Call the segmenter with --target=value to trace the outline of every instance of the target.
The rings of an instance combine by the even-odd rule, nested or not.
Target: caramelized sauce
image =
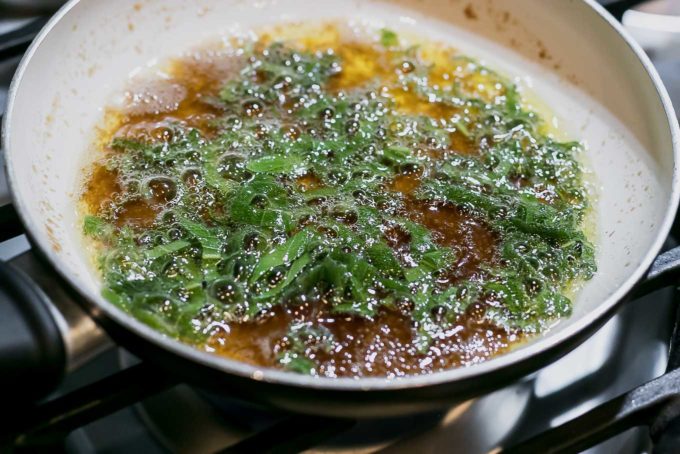
[[[471,140],[467,137],[460,131],[456,131],[449,135],[450,139],[450,147],[451,151],[457,154],[466,155],[476,155],[480,154],[479,146],[475,142]]]
[[[116,214],[116,223],[118,227],[127,226],[142,228],[146,228],[151,227],[154,222],[159,210],[158,205],[153,205],[143,200],[132,200],[124,203],[122,210]]]
[[[318,365],[317,373],[327,376],[397,376],[426,373],[478,362],[504,351],[522,336],[519,332],[509,332],[483,320],[483,305],[474,305],[437,336],[425,352],[418,349],[408,308],[383,307],[373,319],[333,313],[330,304],[321,298],[296,305],[291,302],[276,307],[248,322],[225,324],[207,343],[206,348],[234,359],[264,367],[278,367],[280,354],[288,341],[287,332],[292,323],[310,322],[329,331],[334,339],[333,350],[309,350],[308,354]],[[214,133],[212,122],[221,112],[212,99],[237,66],[231,58],[220,57],[213,59],[185,59],[174,62],[170,68],[170,79],[152,84],[128,95],[129,106],[117,114],[122,116],[116,128],[108,133],[110,137],[132,137],[154,142],[168,140],[170,122],[179,122],[199,129],[206,137]],[[403,194],[407,216],[430,230],[439,244],[451,247],[456,255],[456,265],[442,274],[440,282],[443,289],[464,279],[476,279],[482,276],[481,266],[498,262],[498,239],[486,225],[457,207],[414,200],[411,195],[420,185],[420,173],[397,175],[386,189]],[[393,56],[369,44],[332,42],[326,35],[323,45],[337,49],[343,61],[343,71],[331,80],[331,88],[336,91],[351,89],[375,80],[388,87],[400,76],[413,70],[405,60],[394,63]],[[86,184],[82,198],[90,213],[99,213],[107,201],[123,190],[117,174],[96,165]],[[447,120],[459,113],[456,108],[435,102],[428,102],[401,88],[384,88],[383,92],[392,97],[399,111]],[[130,200],[117,215],[117,224],[143,228],[151,225],[165,200]],[[481,81],[465,79],[458,68],[445,68],[441,60],[452,51],[445,49],[434,50],[435,64],[432,77],[444,87],[453,83],[454,77],[462,78],[465,90],[480,91]],[[402,262],[408,262],[409,234],[403,230],[387,227],[383,237]],[[431,150],[430,155],[437,160],[448,152],[469,155],[479,154],[478,145],[469,140],[460,132],[453,132],[449,151]],[[314,175],[309,173],[297,178],[297,183],[304,192],[319,188],[322,182]],[[306,42],[308,48],[315,48],[315,42],[310,38]],[[162,190],[161,198],[169,196]]]
[[[408,203],[409,215],[413,220],[427,227],[433,234],[436,242],[442,245],[451,247],[456,255],[457,261],[454,267],[448,270],[442,278],[449,285],[464,279],[473,279],[479,277],[481,273],[480,268],[481,264],[492,264],[497,262],[498,258],[497,247],[498,239],[494,233],[490,231],[486,225],[467,214],[457,207],[449,205],[418,202]]]
[[[101,164],[95,164],[87,180],[80,200],[85,204],[88,212],[98,214],[100,213],[106,203],[112,199],[114,195],[120,193],[121,189],[117,174],[107,169],[105,165]]]
[[[214,133],[214,121],[221,112],[219,104],[213,101],[222,85],[233,73],[240,63],[236,57],[220,55],[215,56],[207,52],[205,53],[175,61],[171,64],[168,71],[172,75],[169,79],[143,83],[140,87],[135,88],[127,94],[127,104],[123,110],[119,126],[113,133],[113,137],[122,137],[152,142],[169,141],[169,125],[178,122],[186,126],[198,129],[204,136],[209,137]]]
[[[137,86],[126,94],[126,106],[121,110],[109,110],[104,124],[113,125],[100,133],[100,142],[107,144],[114,138],[124,138],[149,143],[161,143],[170,141],[172,137],[172,125],[176,123],[198,129],[204,137],[209,137],[215,132],[213,123],[220,111],[218,104],[210,101],[218,94],[220,88],[238,66],[235,56],[214,55],[211,51],[172,62],[169,69],[170,78],[150,81]],[[106,208],[106,202],[123,193],[119,176],[102,164],[95,164],[84,187],[81,199],[88,213],[101,214]],[[126,225],[142,228],[150,227],[166,202],[166,195],[160,196],[152,194],[151,200],[129,200],[115,215],[118,227]],[[107,146],[104,153],[114,153]]]
[[[393,79],[394,73],[393,65],[390,61],[388,52],[380,52],[373,46],[369,44],[357,42],[344,43],[342,46],[332,46],[343,61],[343,71],[331,80],[329,88],[333,91],[346,90],[365,85],[367,81],[376,80],[384,81]]]
[[[393,98],[396,104],[396,110],[406,114],[422,115],[441,120],[448,120],[458,113],[460,113],[459,109],[440,102],[430,102],[418,96],[411,91],[400,89],[388,91],[387,94]]]
[[[461,280],[478,277],[480,270],[480,265],[497,263],[498,238],[484,223],[476,219],[459,208],[451,205],[430,203],[416,200],[409,196],[419,187],[421,176],[417,173],[397,175],[389,189],[402,193],[406,197],[406,215],[412,220],[426,227],[433,235],[436,242],[441,245],[451,247],[458,258],[455,267],[447,271],[441,280],[449,285]]]
[[[279,355],[289,341],[286,336],[289,325],[312,320],[314,325],[326,328],[334,338],[333,350],[311,349],[307,355],[317,363],[319,375],[331,377],[400,376],[435,372],[482,361],[503,351],[520,338],[519,333],[509,333],[483,320],[483,313],[471,311],[461,317],[432,342],[425,351],[420,351],[416,346],[411,318],[395,309],[381,309],[374,319],[332,313],[323,301],[296,306],[278,306],[257,320],[229,326],[229,333],[222,331],[211,339],[206,348],[237,360],[256,365],[274,367],[278,364]]]
[[[296,179],[296,182],[302,192],[310,191],[322,187],[322,182],[317,176],[312,173],[306,173]]]

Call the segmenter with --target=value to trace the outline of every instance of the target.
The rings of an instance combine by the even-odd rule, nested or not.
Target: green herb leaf
[[[291,371],[299,373],[308,375],[312,373],[315,369],[316,365],[313,361],[297,353],[286,352],[283,356],[279,361],[282,366],[287,369]]]
[[[111,233],[111,227],[106,221],[101,218],[97,216],[91,215],[86,215],[83,220],[83,233],[88,236],[95,238],[103,238]]]
[[[395,47],[399,45],[399,41],[398,36],[395,32],[389,29],[383,28],[380,32],[380,40],[381,44],[385,47]]]
[[[388,146],[384,151],[384,157],[395,163],[402,163],[406,161],[410,156],[410,150],[408,147],[396,145]]]
[[[270,298],[281,293],[285,288],[291,284],[294,280],[312,260],[310,254],[304,254],[293,262],[290,268],[286,273],[284,279],[273,288],[261,294],[257,295],[257,299],[265,299]]]
[[[390,275],[397,275],[401,273],[401,267],[394,254],[393,250],[383,242],[379,242],[366,248],[366,253],[371,263],[381,272]]]
[[[146,256],[151,259],[154,259],[168,255],[188,247],[191,243],[187,241],[183,240],[177,240],[172,242],[154,247],[153,249],[146,251]]]
[[[180,225],[198,240],[202,248],[202,257],[204,261],[215,260],[221,258],[221,252],[222,242],[216,234],[211,229],[200,223],[192,221],[187,218],[181,218],[179,221]]]
[[[251,171],[261,173],[289,173],[304,162],[299,156],[293,155],[267,155],[248,162],[246,168]]]
[[[304,230],[299,232],[290,238],[284,243],[276,247],[269,253],[261,257],[254,269],[250,277],[249,282],[253,283],[259,279],[269,271],[278,266],[288,264],[292,262],[300,256],[308,245],[311,238],[311,232]]]

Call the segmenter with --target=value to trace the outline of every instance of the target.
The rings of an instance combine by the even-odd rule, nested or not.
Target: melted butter
[[[112,137],[120,137],[149,142],[169,141],[170,125],[176,123],[200,130],[204,136],[211,137],[214,132],[213,122],[221,112],[217,104],[210,101],[217,96],[222,83],[233,73],[238,64],[236,57],[212,57],[208,54],[171,61],[167,71],[171,77],[166,80],[159,80],[148,83],[129,92],[126,106],[122,111],[116,112],[120,117],[116,124],[116,129],[110,133]]]
[[[483,320],[483,311],[473,309],[459,318],[447,329],[440,334],[425,351],[420,351],[416,346],[410,317],[396,310],[382,308],[374,319],[336,314],[331,311],[326,303],[321,301],[297,306],[279,306],[254,321],[230,326],[228,333],[222,331],[211,339],[206,347],[213,351],[250,364],[273,367],[277,366],[279,356],[289,341],[286,336],[290,324],[312,320],[317,327],[324,327],[334,338],[333,349],[311,349],[306,355],[316,362],[318,375],[333,377],[385,376],[392,377],[417,374],[425,374],[480,362],[504,351],[519,340],[519,334],[506,332]]]
[[[440,281],[445,287],[465,279],[474,279],[481,275],[481,264],[494,264],[498,259],[497,247],[498,239],[489,229],[486,225],[454,206],[419,202],[411,202],[407,205],[411,219],[425,226],[433,233],[435,241],[441,245],[451,247],[456,255],[457,259],[455,266],[445,272]]]
[[[86,208],[89,213],[99,214],[103,208],[104,204],[112,199],[114,195],[120,193],[121,189],[118,179],[118,174],[107,169],[105,165],[101,163],[97,163],[93,167],[84,187],[83,193],[81,197],[81,202],[85,204]]]
[[[363,43],[350,42],[340,46],[334,46],[338,55],[343,61],[343,68],[342,72],[331,80],[330,87],[331,91],[345,90],[365,85],[367,81],[376,80],[386,81],[394,78],[394,71],[393,64],[390,60],[390,55],[386,52],[378,52],[375,46]],[[310,46],[316,48],[319,46]]]
[[[507,331],[483,320],[484,306],[478,303],[437,336],[425,352],[417,348],[412,322],[407,313],[396,308],[384,308],[372,319],[333,313],[328,303],[321,299],[300,304],[287,303],[244,323],[226,323],[207,343],[205,348],[230,358],[264,367],[279,367],[279,356],[286,344],[289,327],[294,323],[311,322],[313,326],[327,329],[335,340],[331,349],[307,352],[317,364],[317,373],[327,376],[397,376],[426,373],[479,362],[506,350],[521,338],[521,333]],[[231,62],[182,59],[173,62],[169,68],[170,80],[130,95],[131,105],[127,110],[108,113],[117,118],[114,128],[108,131],[109,137],[126,137],[155,142],[167,140],[168,125],[174,121],[199,129],[206,137],[214,133],[211,123],[221,112],[210,100],[235,68]],[[443,289],[463,279],[479,278],[482,264],[496,263],[498,259],[498,238],[482,223],[457,207],[414,201],[408,196],[419,186],[419,174],[398,175],[388,189],[402,194],[406,201],[407,216],[430,230],[438,243],[453,248],[457,258],[456,265],[442,274],[441,283]],[[458,109],[417,97],[411,92],[395,85],[403,60],[395,61],[392,54],[371,44],[344,42],[335,28],[326,28],[317,38],[307,33],[301,42],[306,49],[335,48],[343,61],[343,71],[331,81],[332,90],[349,90],[373,80],[383,86],[401,112],[424,115],[438,119],[449,119],[460,113]],[[468,76],[458,63],[452,66],[445,63],[454,50],[437,45],[433,47],[423,46],[422,56],[433,61],[432,79],[446,88],[459,83],[463,89],[484,99],[499,95],[499,91],[489,86],[490,79],[478,76]],[[82,199],[90,212],[98,214],[107,201],[123,190],[118,176],[103,166],[96,166],[86,184]],[[126,203],[117,216],[117,224],[144,228],[152,225],[161,205],[142,200],[134,200]],[[479,149],[460,132],[453,132],[449,151],[429,151],[432,159],[440,159],[449,152],[468,155],[479,154]],[[387,229],[384,236],[401,261],[407,261],[408,234]],[[320,181],[312,173],[297,178],[297,184],[305,191],[320,188]],[[273,34],[261,36],[262,45],[272,39]],[[162,104],[148,106],[162,97]]]
[[[408,90],[399,88],[387,91],[385,94],[396,102],[396,110],[402,113],[426,116],[440,120],[448,120],[460,113],[460,109],[441,103],[428,101]]]
[[[216,96],[225,80],[232,74],[237,64],[234,57],[206,53],[195,56],[171,61],[167,70],[171,76],[167,79],[148,81],[128,91],[126,105],[122,110],[107,109],[103,123],[104,127],[99,130],[97,142],[104,150],[104,159],[93,165],[82,191],[81,200],[85,211],[92,214],[101,214],[107,209],[106,202],[125,193],[119,175],[109,170],[104,163],[106,155],[115,152],[108,147],[112,139],[121,138],[150,143],[168,142],[172,137],[172,125],[178,123],[184,126],[198,129],[204,137],[211,137],[214,132],[213,122],[221,112],[210,99]],[[160,200],[145,200],[135,199],[127,202],[114,216],[119,227],[125,225],[141,228],[151,227],[163,206]]]
[[[403,194],[406,198],[406,204],[407,216],[412,220],[426,227],[433,235],[435,240],[439,245],[451,247],[455,252],[458,259],[454,267],[444,273],[440,281],[443,288],[465,279],[477,278],[480,274],[480,265],[485,264],[493,264],[498,262],[498,238],[485,224],[457,207],[451,205],[430,203],[412,199],[410,195],[419,187],[421,176],[417,173],[398,175],[392,182],[390,189]],[[396,249],[408,240],[402,239],[397,244]]]
[[[147,228],[152,226],[159,211],[158,206],[149,203],[143,200],[133,200],[125,203],[120,211],[116,215],[116,223],[118,227],[129,226],[140,228]]]
[[[111,171],[103,164],[99,163],[94,166],[81,197],[81,202],[86,208],[89,213],[102,214],[109,209],[109,203],[116,197],[123,195],[124,191],[119,180],[119,176],[115,172]],[[117,227],[128,226],[140,228],[147,228],[153,224],[160,209],[159,205],[143,200],[136,199],[127,201],[114,213]]]
[[[304,192],[310,191],[322,187],[323,185],[321,181],[317,176],[312,173],[306,173],[296,179],[296,182],[301,191]]]
[[[479,155],[480,151],[478,146],[475,142],[471,140],[459,131],[455,131],[449,135],[450,141],[450,149],[453,153],[465,155]]]

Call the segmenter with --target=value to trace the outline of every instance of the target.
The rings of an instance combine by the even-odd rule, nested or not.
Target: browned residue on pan
[[[471,4],[467,4],[464,9],[464,13],[466,18],[473,20],[477,20],[478,18],[477,12],[475,10],[474,6]]]
[[[59,253],[62,251],[62,247],[56,236],[55,231],[53,225],[56,225],[52,219],[48,218],[45,224],[45,229],[47,237],[51,247],[54,252]]]

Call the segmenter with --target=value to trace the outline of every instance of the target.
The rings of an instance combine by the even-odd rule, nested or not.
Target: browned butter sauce
[[[321,296],[318,300],[278,306],[247,323],[231,324],[225,322],[204,348],[234,359],[259,366],[279,367],[279,354],[289,340],[286,336],[290,324],[310,321],[329,330],[335,340],[332,350],[317,350],[309,353],[318,365],[317,374],[333,377],[354,376],[397,376],[426,373],[476,363],[502,352],[521,337],[521,333],[511,333],[484,320],[485,305],[494,301],[473,304],[449,329],[442,332],[425,351],[420,351],[415,344],[412,322],[406,310],[382,308],[374,320],[334,313]],[[129,94],[127,108],[107,113],[112,127],[102,132],[103,144],[116,136],[157,141],[166,140],[171,132],[167,124],[178,121],[198,129],[207,137],[215,134],[210,122],[221,113],[211,98],[217,94],[221,85],[239,66],[238,58],[221,56],[210,52],[202,52],[173,62],[168,71],[171,77],[167,80],[157,81]],[[410,200],[409,196],[419,185],[419,174],[405,174],[397,177],[386,190],[400,192],[406,200],[407,217],[431,229],[438,243],[453,247],[459,258],[456,266],[440,277],[442,289],[460,280],[478,278],[482,272],[480,265],[498,261],[497,238],[483,223],[456,207]],[[451,108],[424,101],[409,93],[389,88],[391,82],[408,64],[394,68],[380,47],[360,42],[342,42],[339,35],[329,27],[316,42],[312,37],[303,41],[307,48],[333,47],[343,60],[343,71],[331,81],[335,90],[351,89],[377,77],[381,78],[400,110],[441,118],[452,115]],[[95,165],[86,183],[82,199],[88,213],[97,213],[107,209],[107,202],[126,190],[120,177],[102,165]],[[139,200],[129,202],[115,214],[118,225],[142,228],[151,225],[160,211],[161,203]],[[385,239],[402,261],[408,261],[408,233],[385,228]],[[430,56],[434,65],[433,73],[444,83],[456,69],[441,56],[446,54],[443,48],[434,45]],[[480,151],[461,135],[454,135],[449,151],[431,151],[434,158],[453,153],[474,154]],[[312,174],[298,179],[300,187],[315,189],[319,183]],[[479,81],[469,81],[470,87],[477,87]]]

